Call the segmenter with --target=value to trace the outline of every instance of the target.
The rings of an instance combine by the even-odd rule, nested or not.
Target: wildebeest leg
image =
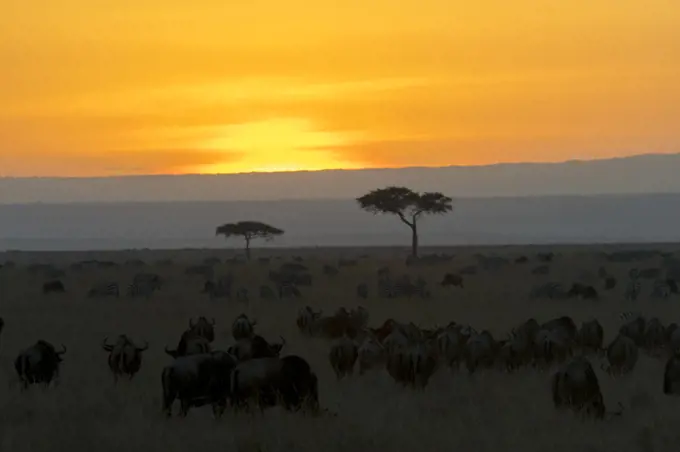
[[[181,399],[180,402],[181,402],[180,409],[180,416],[182,417],[186,417],[190,408],[191,404],[191,403],[189,399]]]
[[[172,415],[172,406],[175,399],[176,395],[173,391],[168,393],[164,393],[163,396],[163,406],[162,410],[166,417],[171,417]]]
[[[215,419],[219,419],[223,414],[226,408],[226,400],[220,400],[218,401],[213,403],[212,407],[213,409],[213,415]]]

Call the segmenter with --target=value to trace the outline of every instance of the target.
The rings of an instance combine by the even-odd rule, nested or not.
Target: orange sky
[[[680,151],[680,0],[590,0],[586,3],[551,0],[342,0],[251,0],[242,2],[219,0],[3,0],[0,26],[0,176],[75,176],[199,172],[230,172],[305,169],[481,164],[504,161],[545,161]]]

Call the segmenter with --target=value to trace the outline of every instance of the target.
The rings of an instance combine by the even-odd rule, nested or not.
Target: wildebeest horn
[[[109,352],[112,351],[113,347],[112,345],[108,345],[107,343],[108,341],[108,337],[104,337],[106,338],[102,341],[102,347],[104,350]]]
[[[257,323],[257,319],[252,319],[254,320],[250,321],[251,326],[255,326]]]
[[[280,336],[281,340],[281,347],[284,348],[282,347],[286,345],[286,341],[284,337],[282,336]]]
[[[189,327],[191,328],[195,327],[194,326],[193,318],[190,318],[189,321]]]
[[[63,343],[62,346],[62,351],[58,352],[57,351],[57,355],[62,355],[66,353],[67,349]]]
[[[211,320],[211,324],[213,325],[217,324],[216,323],[214,316]]]
[[[167,354],[173,357],[176,357],[177,353],[177,350],[173,350],[169,349],[167,345],[166,345],[164,350],[166,354]]]
[[[137,347],[135,348],[139,351],[144,351],[148,349],[149,345],[147,341],[145,341],[145,345],[142,347]]]

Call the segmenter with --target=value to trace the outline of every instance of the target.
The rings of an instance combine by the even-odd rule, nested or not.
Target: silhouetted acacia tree
[[[374,190],[356,200],[362,209],[375,214],[392,214],[398,216],[401,221],[412,229],[412,257],[418,257],[418,242],[417,223],[420,215],[445,214],[452,211],[452,199],[438,192],[431,192],[419,193],[405,187],[390,186],[385,188]]]
[[[242,236],[245,240],[245,250],[247,259],[250,259],[250,242],[254,239],[264,239],[268,241],[273,239],[275,236],[279,236],[284,234],[283,230],[277,228],[261,222],[253,221],[242,221],[235,223],[230,223],[217,227],[216,231],[216,235],[223,235],[227,238],[235,236]]]

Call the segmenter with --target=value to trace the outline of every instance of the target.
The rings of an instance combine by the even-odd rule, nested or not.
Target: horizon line
[[[46,202],[42,201],[22,202],[4,202],[0,199],[0,207],[45,205],[54,206],[75,205],[128,204],[138,205],[143,204],[195,204],[254,203],[301,202],[356,201],[354,197],[342,197],[330,198],[283,198],[240,200],[192,199],[172,200],[144,200],[140,201],[130,200],[66,201]],[[531,198],[578,198],[653,197],[680,195],[680,190],[676,191],[659,192],[622,192],[582,194],[571,194],[567,193],[559,194],[496,195],[469,195],[453,197],[453,201],[462,200],[524,199]]]
[[[533,247],[537,248],[550,247],[633,247],[637,246],[652,247],[663,247],[680,245],[680,241],[641,241],[637,239],[629,241],[595,241],[591,242],[583,241],[564,241],[544,242],[484,243],[438,244],[420,245],[419,250],[431,249],[472,248],[518,248]],[[110,248],[81,250],[73,249],[40,250],[22,249],[0,249],[0,255],[7,254],[61,253],[66,254],[98,253],[155,252],[184,252],[207,251],[240,252],[244,251],[243,247],[233,246],[223,247],[200,247],[164,248]],[[322,250],[331,249],[335,250],[348,249],[391,249],[402,250],[410,253],[410,245],[395,244],[390,245],[307,245],[272,247],[251,247],[251,250],[272,251],[276,253],[300,250],[310,250],[317,249]]]
[[[671,152],[669,153],[644,153],[602,158],[581,158],[553,161],[517,161],[464,165],[421,166],[384,167],[362,168],[335,168],[312,170],[268,171],[258,171],[227,173],[183,173],[135,174],[88,176],[0,176],[0,181],[11,180],[81,180],[104,179],[146,178],[199,177],[232,176],[288,175],[294,175],[314,173],[337,172],[393,171],[398,170],[427,169],[478,169],[508,166],[552,166],[575,163],[588,163],[607,162],[640,158],[673,157],[680,157],[680,152]]]

